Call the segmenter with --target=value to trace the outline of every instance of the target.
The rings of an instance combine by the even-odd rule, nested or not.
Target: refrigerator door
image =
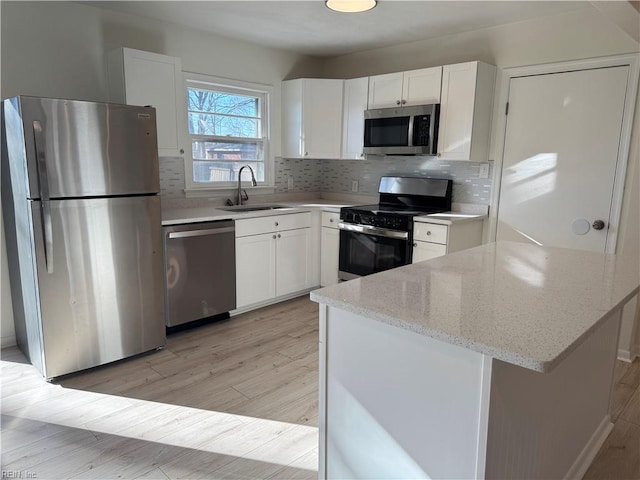
[[[51,378],[106,363],[157,348],[165,344],[162,240],[160,210],[160,198],[155,196],[103,199],[51,200],[52,237],[47,241],[50,245],[46,250],[39,201],[32,201],[38,290],[41,308],[44,355],[44,377]]]
[[[22,121],[29,190],[28,198],[59,198],[127,195],[154,193],[159,192],[159,180],[155,108],[32,97],[17,97],[18,101],[5,101],[5,108],[19,108]]]

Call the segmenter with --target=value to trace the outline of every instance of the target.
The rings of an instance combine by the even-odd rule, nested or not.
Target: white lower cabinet
[[[414,241],[413,248],[413,254],[412,263],[415,263],[444,255],[447,253],[447,246],[423,241]]]
[[[320,282],[321,286],[327,286],[339,283],[338,277],[339,261],[339,230],[338,228],[339,214],[330,212],[322,212],[321,253],[321,275]]]
[[[276,296],[286,295],[303,289],[309,286],[309,281],[310,267],[309,263],[310,257],[310,240],[311,228],[298,229],[286,231],[277,234],[276,243]]]
[[[275,234],[263,234],[236,238],[236,296],[238,308],[255,303],[265,301],[276,296],[276,279],[275,275],[276,261]]]
[[[317,285],[317,278],[314,283],[313,247],[311,221],[311,213],[304,213],[236,220],[236,286],[237,308],[241,308],[300,291]]]
[[[479,217],[471,221],[459,222],[453,222],[449,225],[430,223],[426,220],[414,219],[413,240],[412,263],[415,263],[437,257],[460,250],[480,245],[482,243],[483,221],[484,217]]]

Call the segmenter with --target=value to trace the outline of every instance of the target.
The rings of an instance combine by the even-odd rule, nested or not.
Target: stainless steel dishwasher
[[[166,326],[172,327],[205,318],[227,313],[236,308],[235,239],[235,222],[231,220],[178,225],[163,227],[166,274],[165,280],[166,292]]]

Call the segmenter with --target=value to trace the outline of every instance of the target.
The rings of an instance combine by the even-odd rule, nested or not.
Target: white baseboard
[[[231,317],[264,307],[309,294],[313,290],[321,287],[316,286],[315,287],[303,290],[286,295],[281,296],[239,308],[230,312],[229,311]]]
[[[11,347],[9,346],[13,346],[17,345],[15,336],[4,336],[0,337],[0,348]]]
[[[618,360],[623,361],[628,363],[632,363],[633,359],[630,351],[621,349],[618,350],[617,358]]]
[[[583,477],[610,433],[614,426],[610,419],[610,415],[606,415],[602,420],[585,446],[576,459],[564,478],[570,480],[583,478]]]
[[[617,359],[628,363],[632,363],[636,357],[640,357],[640,346],[634,345],[636,346],[632,346],[630,350],[618,349]]]

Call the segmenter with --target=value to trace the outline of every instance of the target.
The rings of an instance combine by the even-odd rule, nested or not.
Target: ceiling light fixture
[[[377,0],[326,0],[325,3],[326,7],[337,12],[350,13],[354,13],[367,11],[373,9],[377,4]]]

